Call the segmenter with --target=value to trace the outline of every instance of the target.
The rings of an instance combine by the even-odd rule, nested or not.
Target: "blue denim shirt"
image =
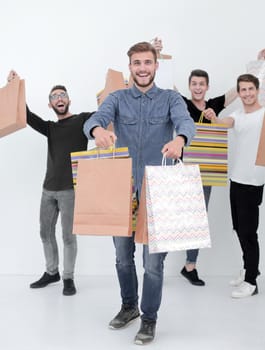
[[[142,93],[135,85],[131,88],[117,91],[108,96],[93,116],[84,123],[84,132],[89,139],[93,138],[90,132],[96,126],[100,126],[106,128],[112,121],[117,138],[116,147],[128,147],[133,163],[133,174],[136,190],[140,194],[145,165],[161,165],[162,157],[161,151],[164,145],[173,139],[173,133],[175,128],[176,135],[184,135],[187,139],[188,145],[195,133],[195,125],[180,94],[177,91],[160,89],[155,85],[145,93]]]

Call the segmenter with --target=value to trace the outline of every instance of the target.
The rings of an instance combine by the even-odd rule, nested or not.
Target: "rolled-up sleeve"
[[[98,126],[102,127],[106,129],[110,123],[114,121],[116,110],[116,106],[117,100],[115,96],[111,94],[104,100],[104,101],[100,106],[97,112],[94,113],[84,124],[83,130],[88,139],[94,139],[92,135],[91,134],[92,129],[93,129]]]
[[[187,138],[187,142],[186,145],[189,145],[191,141],[195,134],[196,129],[195,124],[193,120],[190,115],[185,102],[179,93],[172,91],[172,93],[170,97],[170,117],[174,126],[176,133],[176,135],[183,135]]]

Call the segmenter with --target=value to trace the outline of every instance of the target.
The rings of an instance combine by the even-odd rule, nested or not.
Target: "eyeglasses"
[[[50,95],[49,94],[49,99],[52,100],[58,100],[59,98],[63,99],[64,98],[68,98],[68,96],[67,92],[62,92],[58,94],[55,94],[57,93]]]

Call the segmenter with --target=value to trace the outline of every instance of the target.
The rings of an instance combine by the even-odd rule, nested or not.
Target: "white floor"
[[[38,276],[1,276],[0,277],[0,346],[1,350],[91,350],[106,349],[110,350],[139,349],[139,346],[133,344],[133,339],[139,327],[139,319],[124,330],[117,331],[109,330],[107,326],[108,322],[120,308],[120,302],[116,276],[99,277],[93,276],[76,276],[76,283],[79,292],[74,296],[63,296],[61,282],[39,290],[31,290],[28,285]],[[206,287],[194,287],[181,277],[166,277],[164,288],[162,305],[160,310],[155,341],[147,347],[151,349],[188,350],[265,350],[265,278],[259,278],[260,294],[240,300],[235,300],[230,297],[231,289],[228,285],[228,277],[211,277],[205,278],[207,283]]]

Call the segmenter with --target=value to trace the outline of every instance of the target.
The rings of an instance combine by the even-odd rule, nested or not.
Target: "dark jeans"
[[[244,268],[246,269],[245,281],[254,285],[256,284],[256,279],[258,274],[259,256],[259,247],[257,231],[259,222],[259,206],[262,202],[263,192],[263,186],[257,186],[241,184],[231,181],[230,190],[230,199],[233,228],[236,232],[240,243],[243,255]]]
[[[186,251],[186,264],[196,264],[197,259],[199,251],[199,249],[192,249]],[[208,207],[211,191],[212,187],[210,186],[203,186],[204,197],[205,199],[206,210],[208,211]]]
[[[141,305],[142,319],[155,320],[157,319],[157,315],[161,302],[162,296],[163,278],[164,260],[167,254],[168,253],[161,253],[149,254],[148,247],[147,245],[143,245],[143,261],[144,273]],[[135,307],[138,303],[138,283],[134,259],[135,248],[134,237],[114,237],[113,239],[116,250],[116,266],[120,287],[122,303]]]

